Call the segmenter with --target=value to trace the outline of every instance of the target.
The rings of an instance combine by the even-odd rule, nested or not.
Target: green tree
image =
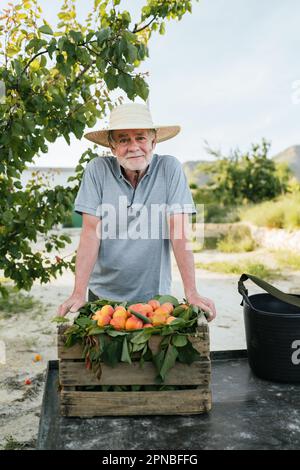
[[[133,100],[138,96],[146,101],[148,94],[148,86],[144,75],[135,71],[148,55],[148,43],[154,30],[164,34],[166,20],[180,20],[186,12],[192,12],[192,0],[148,0],[141,10],[139,23],[132,24],[130,12],[119,8],[120,0],[95,0],[93,8],[83,25],[77,21],[75,0],[64,0],[58,16],[60,21],[55,30],[44,17],[37,0],[20,0],[13,4],[9,2],[0,19],[0,82],[5,88],[5,94],[0,100],[0,267],[4,275],[12,280],[17,287],[29,290],[35,278],[45,283],[68,267],[74,269],[74,257],[70,260],[55,257],[51,254],[71,241],[68,237],[51,234],[50,230],[65,219],[65,214],[71,210],[74,198],[86,162],[98,155],[91,149],[82,155],[77,167],[74,188],[58,186],[51,190],[40,178],[33,178],[23,190],[20,180],[21,174],[29,163],[42,152],[47,153],[49,142],[53,143],[62,135],[70,145],[70,135],[74,134],[77,139],[81,139],[86,127],[90,127],[120,100],[112,102],[109,91],[119,88],[124,90],[129,99]],[[33,251],[32,242],[36,242],[38,237],[44,237],[44,249]],[[0,283],[1,295],[7,295],[7,289]]]
[[[223,156],[220,151],[213,150],[208,147],[208,152],[216,158],[216,161],[199,165],[199,170],[212,175],[206,189],[206,202],[216,202],[223,206],[232,206],[240,204],[256,203],[273,198],[286,191],[289,178],[289,172],[288,168],[281,165],[277,166],[275,161],[267,156],[270,147],[270,143],[263,139],[260,144],[252,144],[250,152],[242,152],[238,149],[231,152],[229,156]]]

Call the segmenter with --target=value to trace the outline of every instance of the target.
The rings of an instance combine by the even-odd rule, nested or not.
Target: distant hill
[[[277,162],[287,163],[296,178],[300,181],[300,145],[294,145],[275,155],[272,158]],[[207,163],[212,161],[210,160],[195,160],[193,161],[188,161],[183,163],[183,168],[188,180],[189,184],[194,183],[199,186],[203,186],[207,183],[209,179],[209,175],[204,174],[199,171],[196,167],[201,163]]]
[[[294,145],[281,152],[274,156],[273,157],[276,162],[278,162],[287,163],[297,180],[300,181],[300,145]]]

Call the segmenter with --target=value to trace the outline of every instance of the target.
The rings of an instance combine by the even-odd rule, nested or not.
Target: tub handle
[[[252,280],[256,285],[260,287],[268,293],[278,299],[282,301],[295,306],[300,307],[300,298],[297,296],[291,294],[285,293],[281,291],[265,281],[251,274],[243,273],[240,278],[238,282],[238,289],[239,293],[244,297],[240,305],[243,305],[243,300],[251,307],[250,308],[254,309],[249,299],[248,295],[248,291],[242,283],[248,279]]]

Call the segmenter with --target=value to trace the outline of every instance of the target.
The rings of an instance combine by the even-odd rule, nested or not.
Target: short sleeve
[[[166,165],[166,175],[168,183],[167,194],[167,213],[170,214],[182,213],[195,214],[197,213],[195,205],[193,201],[192,195],[188,184],[187,179],[181,164],[175,157],[168,157],[168,161]]]
[[[80,214],[85,213],[96,216],[99,215],[99,207],[102,202],[102,192],[101,181],[98,173],[96,167],[96,159],[88,163],[84,172],[80,187],[75,200],[74,207],[75,212]]]

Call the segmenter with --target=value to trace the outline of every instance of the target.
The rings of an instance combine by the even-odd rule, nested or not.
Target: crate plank
[[[61,386],[68,386],[109,385],[151,385],[156,383],[155,379],[157,372],[152,362],[145,362],[142,368],[138,363],[119,363],[113,368],[102,363],[101,366],[102,372],[100,381],[92,371],[86,368],[84,362],[75,362],[62,360],[60,364],[60,369],[59,374]],[[199,385],[209,383],[211,368],[210,361],[198,361],[189,365],[178,363],[168,372],[166,379],[164,383],[168,385]]]
[[[206,412],[211,409],[211,392],[205,388],[205,389],[170,391],[146,392],[72,392],[62,391],[61,396],[61,412],[63,416],[91,417],[96,416],[107,416],[144,415],[177,415],[196,414]]]

